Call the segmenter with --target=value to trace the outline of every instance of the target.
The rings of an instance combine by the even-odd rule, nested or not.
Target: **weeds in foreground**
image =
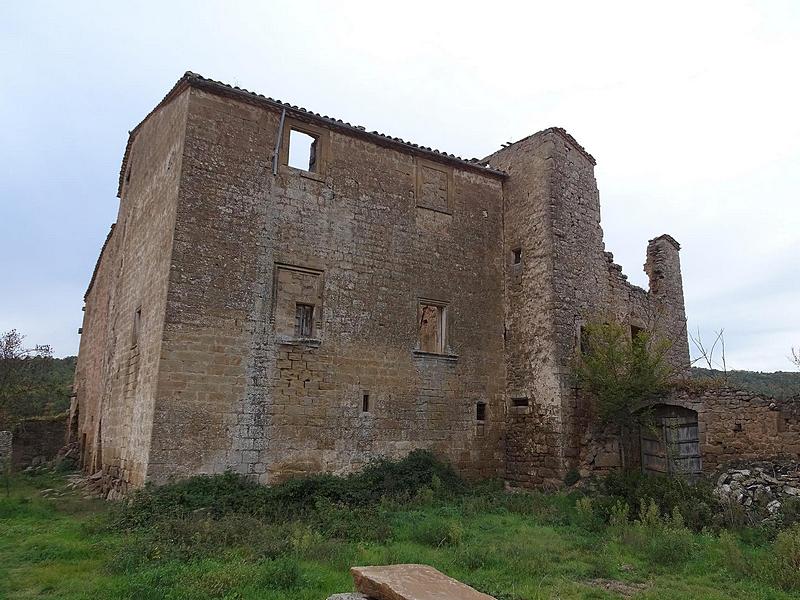
[[[594,579],[647,586],[643,596],[654,598],[700,597],[788,598],[800,588],[797,575],[800,558],[800,525],[780,532],[773,542],[763,536],[757,543],[751,530],[711,532],[712,517],[699,534],[684,513],[680,482],[668,495],[639,497],[631,504],[632,490],[655,489],[671,484],[637,481],[613,495],[606,492],[620,483],[604,484],[593,494],[506,493],[494,482],[469,487],[431,456],[414,455],[410,464],[387,463],[371,471],[370,480],[376,486],[366,500],[343,489],[345,478],[313,478],[264,489],[233,475],[197,479],[145,490],[109,513],[106,504],[86,508],[88,501],[66,495],[53,499],[41,498],[36,490],[64,486],[59,476],[15,480],[18,491],[0,505],[0,597],[231,598],[314,600],[351,588],[348,568],[356,564],[427,563],[499,599],[570,598],[609,598],[611,593],[591,586]],[[700,492],[685,487],[689,499]],[[289,507],[276,517],[281,501]]]

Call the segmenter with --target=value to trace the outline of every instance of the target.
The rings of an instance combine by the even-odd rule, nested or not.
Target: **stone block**
[[[495,600],[495,599],[443,574],[429,565],[409,564],[398,564],[385,566],[354,567],[350,570],[358,591],[376,600]]]

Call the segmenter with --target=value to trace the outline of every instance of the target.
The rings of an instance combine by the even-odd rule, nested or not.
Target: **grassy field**
[[[323,600],[331,594],[352,589],[349,566],[408,562],[428,564],[485,592],[505,600],[549,598],[639,598],[662,599],[711,598],[784,599],[800,597],[791,579],[800,551],[800,535],[776,541],[754,538],[745,544],[739,536],[707,532],[694,534],[683,526],[682,519],[643,514],[638,521],[617,510],[610,525],[596,518],[590,502],[567,494],[508,494],[495,487],[443,495],[438,477],[409,497],[331,502],[325,487],[317,499],[300,498],[303,487],[295,487],[279,498],[286,515],[248,510],[249,495],[233,489],[223,509],[194,508],[220,492],[205,487],[195,503],[196,489],[183,487],[124,511],[70,489],[63,474],[15,475],[8,498],[0,490],[0,598],[118,598]],[[789,559],[775,563],[775,553]]]

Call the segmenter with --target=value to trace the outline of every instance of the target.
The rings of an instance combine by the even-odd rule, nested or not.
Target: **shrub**
[[[625,472],[619,471],[610,473],[600,481],[596,502],[597,507],[607,522],[610,517],[610,511],[617,501],[626,502],[634,514],[640,513],[642,499],[653,499],[660,508],[662,517],[672,515],[676,507],[684,518],[686,526],[693,530],[698,531],[713,523],[717,505],[711,484],[703,479],[693,482],[677,476],[660,476],[631,471]]]
[[[642,498],[639,502],[639,518],[631,524],[627,520],[628,510],[620,501],[614,508],[614,520],[619,538],[625,544],[641,552],[653,563],[659,565],[679,564],[688,560],[695,548],[695,544],[692,532],[686,528],[682,514],[678,509],[674,508],[671,515],[664,516],[654,500]]]
[[[197,476],[159,487],[149,486],[134,493],[128,501],[122,504],[113,525],[129,529],[148,525],[168,517],[185,517],[200,511],[216,519],[228,514],[246,514],[276,522],[282,522],[304,518],[316,512],[320,501],[325,501],[329,505],[351,508],[376,506],[385,498],[407,501],[414,498],[423,487],[432,491],[425,493],[441,498],[452,497],[465,492],[466,486],[450,466],[440,461],[430,452],[418,450],[397,461],[381,459],[369,464],[360,472],[346,476],[320,475],[294,479],[269,487],[258,484],[240,475],[229,473],[211,476]]]
[[[576,516],[576,521],[579,526],[590,531],[599,531],[603,525],[603,520],[595,511],[591,497],[585,496],[577,499],[575,506]]]
[[[773,553],[770,571],[772,580],[785,589],[790,590],[800,589],[800,524],[796,524],[790,528],[779,533],[773,545]]]

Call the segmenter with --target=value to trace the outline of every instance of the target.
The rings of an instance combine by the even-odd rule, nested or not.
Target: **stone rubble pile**
[[[738,503],[750,513],[766,512],[766,518],[777,516],[788,499],[796,497],[800,503],[800,462],[789,461],[780,463],[774,462],[760,462],[734,468],[729,468],[720,474],[717,480],[715,492],[720,499]]]

